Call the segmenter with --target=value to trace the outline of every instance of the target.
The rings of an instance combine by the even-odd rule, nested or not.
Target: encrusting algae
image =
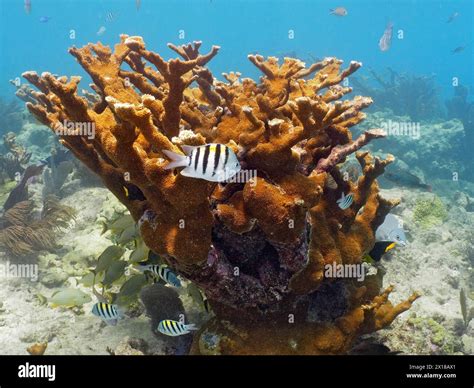
[[[371,140],[385,137],[380,129],[370,130],[353,140],[350,128],[364,120],[363,110],[373,102],[370,98],[358,96],[342,100],[353,89],[340,85],[362,65],[352,61],[347,69],[341,70],[342,60],[327,58],[308,67],[298,59],[285,58],[281,64],[277,58],[248,55],[249,60],[264,74],[258,83],[237,73],[224,74],[225,81],[216,80],[206,65],[220,50],[214,45],[207,54],[200,54],[200,42],[181,46],[167,45],[182,58],[165,61],[160,55],[146,49],[142,37],[123,35],[113,50],[99,43],[69,50],[92,79],[96,100],[81,96],[76,92],[81,77],[56,77],[49,73],[26,72],[22,75],[39,90],[33,94],[36,102],[26,104],[30,112],[57,134],[62,144],[101,178],[106,186],[128,209],[139,226],[144,242],[152,251],[161,255],[172,269],[204,291],[215,314],[194,337],[193,354],[331,354],[347,352],[357,337],[386,327],[419,296],[415,294],[395,307],[388,300],[392,286],[381,292],[379,284],[372,281],[356,282],[352,279],[330,279],[324,277],[325,264],[359,264],[374,245],[374,232],[397,201],[389,201],[380,197],[376,179],[393,160],[391,156],[384,160],[359,150]],[[254,172],[249,179],[236,180],[223,185],[184,176],[166,168],[168,162],[164,150],[183,155],[181,145],[198,146],[211,143],[225,144],[235,152],[244,171]],[[339,167],[351,153],[355,154],[363,172],[355,182],[344,180]],[[308,317],[312,301],[324,299],[326,294],[330,318],[315,320]],[[70,129],[70,122],[93,125],[94,137],[81,132],[81,127]],[[352,204],[344,211],[335,201],[350,193],[354,196]],[[130,198],[122,188],[131,184],[144,195],[139,199]]]

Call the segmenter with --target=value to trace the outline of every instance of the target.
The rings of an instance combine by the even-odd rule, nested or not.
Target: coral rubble
[[[162,256],[178,273],[197,284],[205,293],[216,316],[209,321],[194,338],[194,353],[231,354],[266,353],[345,353],[357,336],[386,327],[419,296],[415,294],[395,307],[388,300],[392,286],[380,293],[380,284],[369,278],[359,283],[350,278],[339,281],[324,277],[325,264],[361,264],[362,257],[374,246],[374,231],[397,202],[380,198],[377,179],[394,157],[381,160],[360,149],[370,141],[384,136],[380,129],[369,130],[354,140],[349,129],[366,118],[362,110],[373,102],[370,98],[358,96],[352,99],[342,99],[353,90],[340,84],[360,67],[355,61],[342,71],[342,60],[327,58],[308,67],[298,59],[286,58],[281,62],[276,58],[249,54],[248,59],[264,74],[258,83],[237,73],[224,74],[225,81],[218,81],[205,66],[220,50],[214,45],[207,54],[200,54],[201,42],[180,46],[168,45],[182,58],[165,61],[159,54],[147,50],[141,37],[123,35],[113,50],[99,43],[69,50],[94,81],[93,90],[100,98],[94,103],[76,93],[81,77],[56,77],[49,73],[26,72],[22,75],[37,88],[35,103],[26,103],[30,112],[59,135],[61,143],[101,178],[108,189],[128,208],[149,248]],[[221,185],[186,177],[165,169],[167,162],[162,149],[181,153],[181,145],[200,145],[211,142],[226,144],[236,151],[244,170],[256,172],[251,178]],[[339,166],[351,153],[355,154],[363,172],[355,182],[345,180]],[[325,299],[331,312],[327,320],[310,320],[308,310]],[[63,126],[67,122],[89,124],[94,128],[94,137],[86,136],[78,125],[72,130]],[[130,199],[122,187],[130,183],[139,188],[145,199]],[[344,211],[335,201],[349,192],[353,194],[353,204]]]

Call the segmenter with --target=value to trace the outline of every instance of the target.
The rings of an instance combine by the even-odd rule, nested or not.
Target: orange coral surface
[[[312,354],[345,352],[358,334],[377,330],[390,324],[397,315],[409,307],[417,295],[394,307],[387,301],[390,288],[380,296],[354,288],[349,311],[331,323],[319,324],[297,321],[292,325],[281,325],[279,319],[291,310],[291,300],[318,290],[324,280],[324,266],[331,263],[356,264],[374,246],[374,231],[397,202],[381,199],[376,179],[393,157],[383,160],[358,150],[370,141],[385,136],[379,129],[370,130],[353,140],[350,128],[364,120],[363,109],[372,104],[370,98],[360,96],[342,100],[352,89],[339,85],[362,65],[355,61],[341,71],[342,61],[329,57],[307,67],[301,60],[248,55],[249,60],[262,71],[263,75],[258,83],[237,73],[224,74],[225,81],[218,81],[205,66],[218,52],[219,47],[213,46],[207,54],[199,54],[200,42],[182,46],[168,45],[182,58],[165,61],[160,55],[146,49],[141,37],[123,35],[113,50],[99,43],[69,50],[92,78],[96,99],[77,94],[80,77],[56,77],[48,73],[25,72],[23,76],[39,90],[34,95],[37,103],[27,103],[28,108],[40,121],[53,129],[62,141],[81,161],[102,178],[104,183],[130,211],[137,223],[147,210],[153,213],[153,222],[140,222],[143,239],[152,250],[165,256],[178,272],[194,280],[193,274],[209,271],[209,255],[213,248],[213,229],[222,224],[230,234],[244,236],[257,229],[280,254],[280,263],[291,275],[284,287],[276,292],[258,284],[256,289],[268,303],[283,306],[275,321],[255,303],[240,304],[229,296],[228,303],[220,301],[209,284],[205,290],[218,315],[198,334],[193,350],[198,353],[213,352],[199,344],[203,334],[210,331],[222,337],[219,353],[299,353]],[[243,183],[229,183],[224,187],[207,181],[190,178],[164,168],[168,162],[162,149],[182,153],[180,145],[200,145],[212,142],[226,144],[236,151],[243,167],[257,174]],[[357,182],[345,181],[338,166],[354,152],[363,170]],[[95,131],[94,138],[65,131],[65,122],[93,123]],[[145,201],[129,200],[122,187],[127,181],[136,185],[146,197]],[[347,210],[340,209],[335,201],[343,194],[354,194],[354,204]],[[285,251],[304,249],[301,262],[284,262]],[[328,185],[330,175],[337,184],[337,188]],[[245,320],[237,319],[243,309]],[[259,346],[258,338],[265,338]]]

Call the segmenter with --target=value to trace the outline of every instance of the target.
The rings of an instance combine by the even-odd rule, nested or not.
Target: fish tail
[[[100,234],[101,236],[106,232],[108,231],[108,224],[107,226],[106,222],[102,221],[100,222],[102,225],[102,229]]]
[[[132,265],[131,267],[135,269],[141,273],[144,273],[147,269],[148,271],[148,267],[146,265],[142,265],[139,263],[136,265]]]
[[[178,167],[182,167],[186,166],[186,162],[187,156],[175,153],[175,152],[167,150],[162,150],[162,151],[171,161],[168,165],[164,167],[166,170],[173,169]]]
[[[123,319],[125,316],[125,312],[122,307],[118,306],[114,307],[116,308],[117,314],[117,320],[119,319]]]
[[[187,324],[186,326],[185,324],[185,329],[189,331],[191,331],[198,330],[198,329],[195,324]]]

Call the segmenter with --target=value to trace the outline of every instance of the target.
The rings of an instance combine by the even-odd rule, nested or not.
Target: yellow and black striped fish
[[[235,176],[241,169],[238,159],[232,149],[225,145],[216,143],[212,143],[201,146],[194,146],[182,145],[181,147],[186,155],[181,155],[168,150],[163,150],[163,152],[171,161],[164,169],[172,169],[180,167],[186,167],[180,172],[184,176],[191,177],[216,182],[223,182]]]
[[[163,334],[169,336],[177,336],[184,335],[189,333],[193,330],[197,330],[194,324],[190,324],[186,325],[181,322],[172,320],[161,320],[158,326],[158,331]]]
[[[92,314],[99,317],[108,324],[113,326],[117,324],[118,320],[122,317],[121,313],[117,305],[101,302],[99,302],[93,305]]]

